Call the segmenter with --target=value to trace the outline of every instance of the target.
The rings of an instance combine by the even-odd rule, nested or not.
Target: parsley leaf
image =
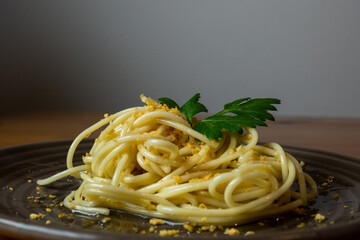
[[[254,128],[257,126],[268,126],[264,121],[269,120],[274,121],[274,117],[267,111],[274,111],[278,110],[272,105],[276,104],[280,104],[280,100],[273,98],[257,98],[253,99],[249,98],[241,98],[224,105],[224,109],[212,116],[206,118],[196,124],[193,128],[197,131],[205,135],[210,139],[212,138],[217,140],[223,136],[223,130],[226,130],[230,132],[243,133],[243,127],[249,127]],[[165,104],[170,108],[178,108],[186,117],[189,123],[192,125],[193,116],[201,112],[207,112],[208,110],[203,104],[199,103],[200,93],[197,93],[191,98],[181,107],[173,100],[169,98],[160,98],[158,99],[161,104]]]
[[[179,110],[181,109],[177,103],[173,100],[169,98],[165,97],[161,98],[158,99],[158,100],[161,104],[165,104],[170,108],[178,108]]]
[[[198,102],[200,98],[200,93],[197,93],[190,99],[181,107],[181,110],[187,118],[191,125],[192,123],[192,119],[195,114],[202,112],[208,112],[207,108],[202,104]]]
[[[158,99],[161,104],[165,104],[170,108],[178,108],[186,117],[189,123],[192,124],[192,119],[195,114],[202,112],[208,112],[207,108],[203,105],[204,104],[199,103],[200,95],[200,93],[197,93],[191,98],[180,108],[178,104],[173,100],[169,98],[163,97],[165,98],[160,98]]]
[[[267,126],[265,122],[267,120],[274,120],[274,117],[267,111],[276,111],[276,108],[271,104],[279,104],[280,100],[273,98],[259,98],[253,99],[247,98],[243,98],[234,101],[225,105],[223,110],[214,115],[204,119],[195,126],[194,129],[210,138],[218,139],[222,137],[222,130],[224,129],[230,132],[236,132],[242,134],[244,126],[255,128],[257,126]],[[235,115],[224,115],[231,113]]]

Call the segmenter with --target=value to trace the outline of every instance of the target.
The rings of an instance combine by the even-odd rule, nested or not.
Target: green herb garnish
[[[170,108],[178,108],[186,117],[189,123],[192,125],[192,120],[194,115],[201,112],[208,112],[207,108],[202,104],[200,102],[199,104],[200,94],[201,93],[197,93],[191,98],[181,107],[174,101],[172,99],[164,97],[165,98],[160,98],[158,99],[161,104],[165,104]]]
[[[223,110],[211,116],[204,119],[192,127],[197,131],[205,135],[210,139],[212,138],[217,140],[223,136],[222,130],[224,129],[230,132],[243,133],[243,127],[249,127],[254,128],[257,126],[268,126],[264,121],[269,120],[274,121],[274,117],[267,111],[274,111],[278,110],[272,104],[280,104],[280,100],[273,98],[257,98],[253,99],[249,98],[241,98],[225,105]],[[177,108],[184,114],[191,125],[193,125],[193,116],[201,112],[206,112],[208,111],[203,104],[199,103],[200,95],[201,94],[197,93],[181,107],[174,101],[169,98],[160,98],[159,101],[161,104],[165,104],[170,108]]]

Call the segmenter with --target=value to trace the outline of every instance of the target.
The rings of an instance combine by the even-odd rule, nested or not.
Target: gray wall
[[[202,102],[213,112],[220,110],[224,103],[242,97],[275,97],[283,100],[278,113],[283,115],[360,117],[360,0],[249,0],[245,1],[203,0],[77,1],[72,0],[52,1],[0,1],[0,112],[53,109],[116,111],[127,107],[141,104],[138,97],[141,93],[154,98],[170,96],[181,103],[197,92],[202,92]]]

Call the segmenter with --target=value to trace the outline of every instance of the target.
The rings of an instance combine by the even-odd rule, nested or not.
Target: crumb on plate
[[[174,236],[178,234],[179,232],[179,230],[160,230],[159,235],[163,237],[166,236]]]
[[[323,222],[321,221],[325,220],[325,216],[324,216],[319,213],[317,213],[314,218],[314,220],[318,222]]]
[[[149,222],[150,224],[155,225],[160,225],[164,224],[164,221],[160,219],[150,219]]]
[[[238,235],[240,234],[239,230],[235,228],[226,228],[225,231],[227,234],[231,236]]]

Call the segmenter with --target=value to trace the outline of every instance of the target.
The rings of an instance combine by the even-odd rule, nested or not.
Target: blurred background
[[[0,111],[2,115],[13,112],[55,110],[114,112],[131,106],[142,105],[139,98],[141,93],[156,99],[165,96],[173,98],[181,104],[198,91],[202,94],[201,102],[207,106],[210,112],[218,112],[225,103],[241,97],[274,97],[283,100],[279,110],[279,115],[323,117],[360,117],[360,1],[356,0],[243,0],[199,0],[77,1],[72,0],[52,1],[6,1],[0,0]]]

